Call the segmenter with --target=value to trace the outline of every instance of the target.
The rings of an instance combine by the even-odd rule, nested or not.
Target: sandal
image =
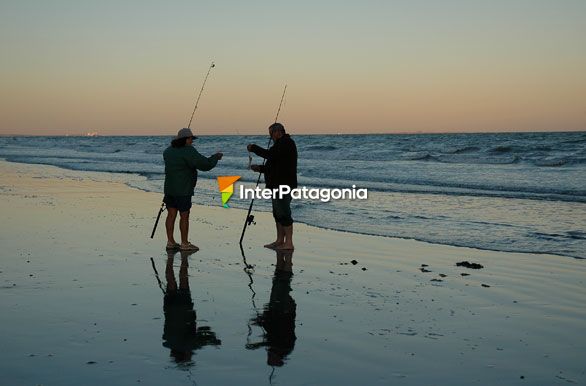
[[[188,242],[187,244],[181,244],[179,248],[182,251],[198,251],[199,249],[200,248]]]
[[[167,250],[179,249],[180,248],[180,244],[176,243],[170,244],[172,243],[167,243],[166,247],[166,251]]]

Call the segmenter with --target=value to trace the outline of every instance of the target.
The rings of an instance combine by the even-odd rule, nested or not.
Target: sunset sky
[[[104,135],[169,134],[187,125],[195,99],[211,61],[215,62],[192,127],[200,134],[263,134],[275,115],[284,84],[289,86],[280,119],[294,133],[382,133],[409,132],[586,130],[586,0],[400,1],[116,1],[0,0],[0,134],[77,134],[94,131]]]

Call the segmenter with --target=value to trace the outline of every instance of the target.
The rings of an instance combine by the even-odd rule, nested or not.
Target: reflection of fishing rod
[[[240,248],[244,265],[244,271],[248,277],[249,281],[248,286],[251,292],[251,302],[252,306],[257,318],[260,316],[258,309],[255,302],[256,293],[253,288],[254,281],[252,275],[254,270],[253,266],[248,264],[242,245],[240,245]],[[253,349],[254,344],[250,343],[250,339],[252,334],[252,328],[250,319],[247,324],[248,332],[246,340],[246,345],[244,346],[248,349]],[[262,326],[260,326],[263,330],[266,334],[266,332]]]
[[[254,202],[254,196],[250,203],[239,242],[242,250],[242,242],[248,225],[254,223],[254,215],[250,215],[252,210]],[[275,118],[275,123],[277,122],[279,114],[281,110],[282,104],[286,93],[287,85],[285,85],[283,91],[279,106]],[[262,172],[259,172],[255,188],[259,186]],[[272,142],[272,137],[270,137],[267,146],[267,150]],[[264,166],[266,162],[264,158],[262,166]]]
[[[154,260],[151,256],[150,260],[151,260],[152,267],[155,273],[155,276],[157,280],[159,287],[162,291],[165,296],[166,293],[164,289],[163,290],[162,282],[160,279],[159,275],[154,262]]]
[[[207,80],[212,68],[216,67],[213,61],[212,61],[205,77],[203,83],[196,100],[187,128],[189,129],[191,125],[193,118],[198,106],[199,101],[205,87]],[[163,202],[157,216],[151,235],[151,239],[153,238],[162,212],[167,208],[164,202]]]
[[[248,264],[246,258],[242,244],[240,244],[240,248],[243,260],[244,266],[244,271],[247,275],[250,281],[248,286],[252,294],[251,297],[251,301],[252,307],[256,316],[254,320],[258,322],[261,318],[261,314],[258,309],[255,302],[256,293],[253,288],[254,280],[253,282],[252,274],[254,270],[253,266]],[[251,342],[252,331],[253,333],[251,320],[249,319],[247,323],[248,333],[246,339],[245,348],[252,350],[256,349],[262,346],[262,344],[256,343]],[[273,385],[273,380],[275,376],[276,367],[271,365],[272,369],[269,375],[269,384]],[[266,337],[268,333],[262,323],[255,324],[262,329],[263,337]]]
[[[256,293],[253,288],[254,281],[253,280],[252,275],[254,271],[254,266],[249,264],[248,264],[242,245],[240,245],[240,248],[244,265],[244,269],[243,270],[249,278],[249,282],[248,286],[252,294],[251,299],[253,306],[256,312],[256,305],[254,299],[256,295]]]

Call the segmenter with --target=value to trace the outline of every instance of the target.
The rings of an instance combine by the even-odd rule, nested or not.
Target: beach
[[[149,238],[162,195],[128,187],[128,177],[110,173],[66,170],[51,166],[0,162],[1,213],[0,317],[2,385],[25,385],[232,384],[251,385],[266,384],[299,385],[303,384],[502,385],[584,384],[586,380],[584,322],[586,318],[586,266],[583,260],[565,256],[490,251],[322,229],[302,224],[295,224],[295,252],[283,257],[261,246],[272,238],[274,224],[269,213],[256,212],[256,224],[248,228],[243,249],[247,270],[238,242],[245,212],[240,209],[194,205],[191,217],[190,240],[202,249],[188,256],[167,255],[162,221],[153,240]],[[186,297],[187,311],[198,334],[189,338],[191,345],[176,347],[173,304]],[[167,282],[190,283],[172,300]],[[484,266],[479,270],[455,264],[466,261]]]

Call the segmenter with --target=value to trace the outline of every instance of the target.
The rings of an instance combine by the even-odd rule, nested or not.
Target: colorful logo
[[[234,183],[241,178],[239,176],[218,176],[217,179],[219,187],[221,194],[222,205],[225,209],[229,207],[227,203],[233,194],[234,190]]]

